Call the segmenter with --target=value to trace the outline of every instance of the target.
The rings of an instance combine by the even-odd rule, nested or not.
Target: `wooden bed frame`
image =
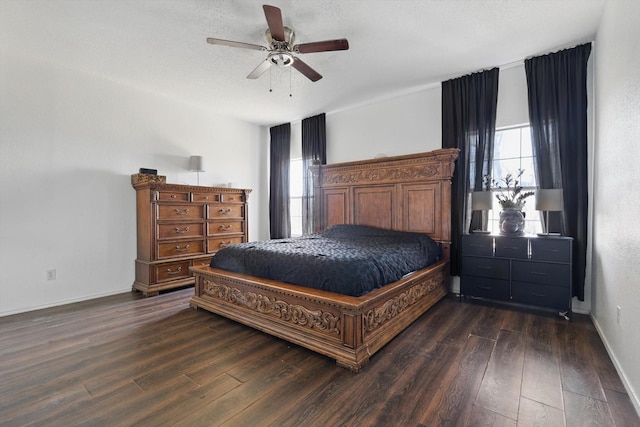
[[[195,294],[190,301],[192,306],[210,311],[336,359],[337,364],[356,372],[368,363],[371,356],[444,296],[448,293],[449,277],[451,181],[458,149],[443,149],[425,153],[329,165],[311,166],[314,174],[316,229],[321,230],[335,224],[359,224],[391,229],[425,233],[441,244],[443,260],[438,263],[361,297],[353,297],[225,271],[208,267],[190,267],[195,279]]]

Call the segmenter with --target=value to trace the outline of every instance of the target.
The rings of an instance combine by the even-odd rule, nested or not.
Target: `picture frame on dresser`
[[[153,296],[163,291],[192,285],[196,282],[189,270],[192,266],[208,266],[213,255],[221,248],[231,244],[248,241],[247,201],[251,189],[197,186],[167,183],[164,176],[136,174],[132,176],[132,185],[136,191],[137,255],[135,262],[135,279],[131,289],[142,292],[146,296]]]
[[[573,239],[569,237],[555,236],[551,238],[527,235],[516,236],[466,234],[462,236],[461,258],[460,293],[461,300],[467,297],[527,308],[556,313],[570,321],[572,313],[572,255]]]

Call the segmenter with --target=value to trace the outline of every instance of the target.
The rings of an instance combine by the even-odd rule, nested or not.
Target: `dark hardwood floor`
[[[145,299],[138,294],[125,294],[54,308],[0,318],[0,426],[142,425],[149,426],[344,426],[516,426],[640,426],[639,418],[588,316],[575,315],[574,321],[448,299],[444,299],[376,354],[359,375],[336,366],[333,360],[204,311],[196,311],[188,306],[193,289],[184,289]]]

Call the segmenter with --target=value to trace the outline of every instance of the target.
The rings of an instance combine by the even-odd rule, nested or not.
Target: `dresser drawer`
[[[159,240],[182,238],[204,237],[204,230],[205,226],[204,223],[165,223],[157,225],[158,229],[157,234]]]
[[[218,193],[203,193],[193,192],[192,195],[192,201],[195,202],[221,202],[221,195]]]
[[[227,203],[242,203],[246,200],[244,200],[244,195],[240,194],[229,193],[225,193],[221,195],[221,199],[220,201]]]
[[[512,268],[512,280],[524,282],[539,283],[553,286],[564,287],[569,287],[570,283],[570,268],[568,264],[561,264],[527,261],[522,261],[514,260]]]
[[[462,240],[462,251],[464,255],[487,256],[493,256],[493,244],[494,240],[492,236],[482,235],[463,235]]]
[[[558,309],[559,310],[570,310],[570,304],[571,300],[569,296],[569,289],[560,287],[518,282],[514,281],[512,284],[512,301],[520,303]]]
[[[188,204],[174,205],[176,204],[159,204],[157,207],[157,219],[162,220],[177,220],[200,219],[204,219],[204,205]]]
[[[528,259],[528,239],[522,238],[496,237],[495,242],[495,256],[498,257],[509,258]]]
[[[168,191],[158,190],[156,193],[156,200],[161,201],[184,202],[190,202],[190,193],[187,191]]]
[[[221,234],[240,233],[244,233],[244,222],[240,221],[227,221],[223,222],[211,222],[207,223],[207,235],[209,236]]]
[[[186,260],[181,262],[170,263],[160,264],[155,267],[156,270],[155,275],[157,282],[163,282],[175,280],[188,277],[190,276],[189,268],[190,264],[190,260]]]
[[[549,261],[569,263],[571,260],[571,249],[572,239],[535,238],[530,240],[531,248],[531,260]]]
[[[488,258],[469,256],[462,256],[462,275],[483,277],[508,280],[509,278],[509,260],[504,259]]]
[[[213,219],[214,218],[242,218],[243,216],[244,205],[224,204],[217,204],[215,205],[207,205],[208,210],[208,214],[207,218]]]
[[[461,293],[464,295],[471,295],[476,297],[487,298],[506,301],[510,300],[510,285],[508,280],[501,280],[482,277],[468,276],[463,275],[461,278]]]
[[[210,257],[199,258],[193,259],[191,265],[194,266],[200,267],[201,266],[206,266],[206,267],[210,266],[211,261],[213,257],[209,256]]]
[[[216,238],[208,239],[207,243],[208,253],[213,253],[225,247],[234,244],[241,243],[245,240],[243,236],[234,237]]]
[[[170,258],[198,254],[203,254],[205,253],[203,240],[190,240],[192,241],[187,241],[160,243],[157,245],[158,249],[157,253],[158,255],[158,259]]]

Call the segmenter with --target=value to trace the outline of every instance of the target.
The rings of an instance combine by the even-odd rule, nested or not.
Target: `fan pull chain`
[[[290,95],[288,96],[292,97],[292,74],[291,67],[289,67],[290,81]]]
[[[269,91],[271,94],[272,90],[272,68],[270,65],[269,70],[269,75],[270,73],[269,80],[270,78]]]

